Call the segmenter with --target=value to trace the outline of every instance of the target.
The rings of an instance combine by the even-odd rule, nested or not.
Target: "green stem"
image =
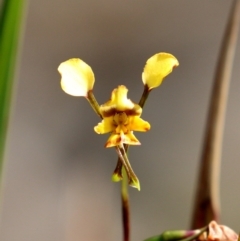
[[[200,232],[192,236],[181,240],[182,241],[190,241],[195,240],[202,234],[206,231],[208,230],[208,226],[203,227],[205,228],[200,229]]]
[[[143,241],[187,241],[198,240],[197,238],[201,235],[208,230],[208,226],[203,227],[203,228],[195,230],[185,230],[187,231],[179,230],[174,230],[166,231],[160,235],[154,236],[149,238]]]

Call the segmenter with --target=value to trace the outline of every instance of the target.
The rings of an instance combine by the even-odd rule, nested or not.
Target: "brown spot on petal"
[[[117,111],[116,108],[108,108],[110,109],[105,108],[105,110],[101,110],[101,112],[103,117],[107,117],[114,116]]]
[[[107,109],[107,107],[104,111],[102,108],[101,112],[103,117],[108,117],[113,116],[117,113],[125,113],[129,116],[140,116],[141,112],[138,111],[140,110],[132,109],[128,109],[121,111],[120,111],[115,108],[111,108]]]
[[[105,145],[106,149],[107,148],[119,145],[120,144],[122,140],[120,136],[114,141],[107,141]]]

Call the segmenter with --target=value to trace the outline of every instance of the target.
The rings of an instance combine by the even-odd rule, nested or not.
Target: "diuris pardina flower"
[[[105,146],[108,147],[114,147],[115,145],[119,158],[121,159],[118,163],[113,175],[113,180],[118,181],[122,179],[122,166],[124,166],[127,173],[130,185],[140,189],[140,184],[130,165],[126,152],[128,145],[140,145],[140,143],[133,133],[133,131],[140,131],[144,132],[150,130],[150,124],[142,119],[140,117],[142,112],[142,108],[146,100],[150,90],[159,86],[167,75],[171,73],[173,68],[179,65],[178,61],[173,55],[166,53],[158,53],[148,59],[143,71],[142,76],[143,82],[145,86],[143,95],[138,105],[127,98],[127,88],[122,85],[112,91],[112,95],[110,100],[101,106],[99,106],[94,96],[92,91],[95,81],[94,74],[90,66],[80,59],[76,58],[70,59],[60,64],[58,70],[61,75],[61,87],[67,94],[75,96],[82,96],[87,99],[94,110],[102,120],[94,129],[98,134],[112,133],[111,134]]]
[[[80,59],[76,58],[75,58],[67,60],[59,65],[58,70],[60,73],[62,77],[61,82],[61,86],[64,91],[65,92],[70,95],[75,96],[82,96],[87,97],[89,91],[93,89],[94,81],[95,81],[94,76],[94,74],[90,66]]]
[[[142,119],[140,117],[142,112],[142,108],[138,105],[134,103],[129,99],[127,98],[127,94],[128,90],[125,86],[121,85],[117,87],[119,88],[114,89],[111,96],[110,100],[104,104],[100,106],[100,111],[102,115],[103,120],[94,128],[95,132],[99,134],[111,133],[111,134],[105,146],[108,147],[118,146],[123,144],[134,145],[140,145],[140,143],[136,137],[134,136],[133,131],[139,131],[144,132],[150,130],[150,124]]]
[[[142,79],[145,86],[146,84],[149,90],[150,90],[159,86],[167,75],[168,75],[172,72],[173,68],[178,66],[179,64],[178,60],[172,55],[168,53],[158,53],[149,58],[147,61],[142,74]]]

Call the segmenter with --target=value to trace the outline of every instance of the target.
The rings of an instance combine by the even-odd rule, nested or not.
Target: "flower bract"
[[[144,84],[147,85],[149,90],[150,90],[159,86],[162,82],[164,78],[172,72],[173,68],[178,66],[179,64],[178,60],[172,55],[168,53],[159,53],[154,55],[150,58],[147,61],[142,74],[142,79]]]
[[[124,144],[135,145],[140,145],[140,143],[136,137],[134,136],[133,131],[140,131],[144,132],[150,130],[150,124],[142,119],[140,117],[142,112],[142,108],[138,105],[134,103],[129,99],[128,100],[127,95],[128,89],[122,85],[117,88],[113,90],[110,100],[104,104],[100,106],[100,111],[102,115],[103,119],[98,125],[94,127],[95,132],[99,134],[111,133],[111,134],[105,146],[107,147],[111,147]]]
[[[76,58],[72,58],[64,62],[59,65],[58,70],[60,73],[62,77],[61,82],[61,86],[64,91],[68,94],[74,96],[82,96],[87,97],[89,91],[93,89],[94,81],[95,81],[94,76],[94,74],[90,66],[80,59]]]
[[[218,224],[214,221],[211,221],[209,225],[209,231],[208,240],[217,241],[236,241],[238,240],[238,236],[233,230],[228,227],[224,225],[220,225]]]
[[[204,241],[237,241],[238,239],[238,235],[233,230],[228,227],[224,225],[220,225],[216,222],[215,221],[211,221],[208,226],[208,233],[206,237],[199,237],[199,240]]]

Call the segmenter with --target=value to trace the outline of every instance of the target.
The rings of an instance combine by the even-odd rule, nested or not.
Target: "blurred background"
[[[180,65],[164,82],[160,88],[152,91],[143,111],[143,119],[151,123],[152,129],[146,133],[136,133],[143,146],[132,147],[130,151],[130,161],[141,182],[141,191],[130,188],[131,208],[132,240],[137,241],[162,232],[167,229],[187,229],[190,224],[192,209],[206,117],[213,77],[221,41],[232,1],[205,0],[139,1],[49,0],[31,0],[29,4],[14,100],[6,157],[3,200],[0,229],[1,241],[68,241],[91,240],[117,241],[122,239],[121,219],[120,184],[111,182],[111,176],[116,164],[117,158],[113,148],[103,148],[109,135],[96,135],[92,128],[100,121],[85,99],[67,95],[59,88],[60,76],[56,69],[60,63],[72,57],[80,57],[93,68],[96,80],[94,88],[95,95],[100,105],[108,100],[113,89],[122,83],[128,87],[130,99],[138,103],[143,89],[141,74],[146,60],[157,52],[170,52],[178,58]],[[239,209],[240,197],[239,184],[240,156],[240,114],[239,107],[240,75],[239,71],[240,55],[240,40],[238,40],[229,98],[224,136],[221,177],[221,205],[222,209],[221,222],[231,227],[238,232],[240,228],[240,214]]]

